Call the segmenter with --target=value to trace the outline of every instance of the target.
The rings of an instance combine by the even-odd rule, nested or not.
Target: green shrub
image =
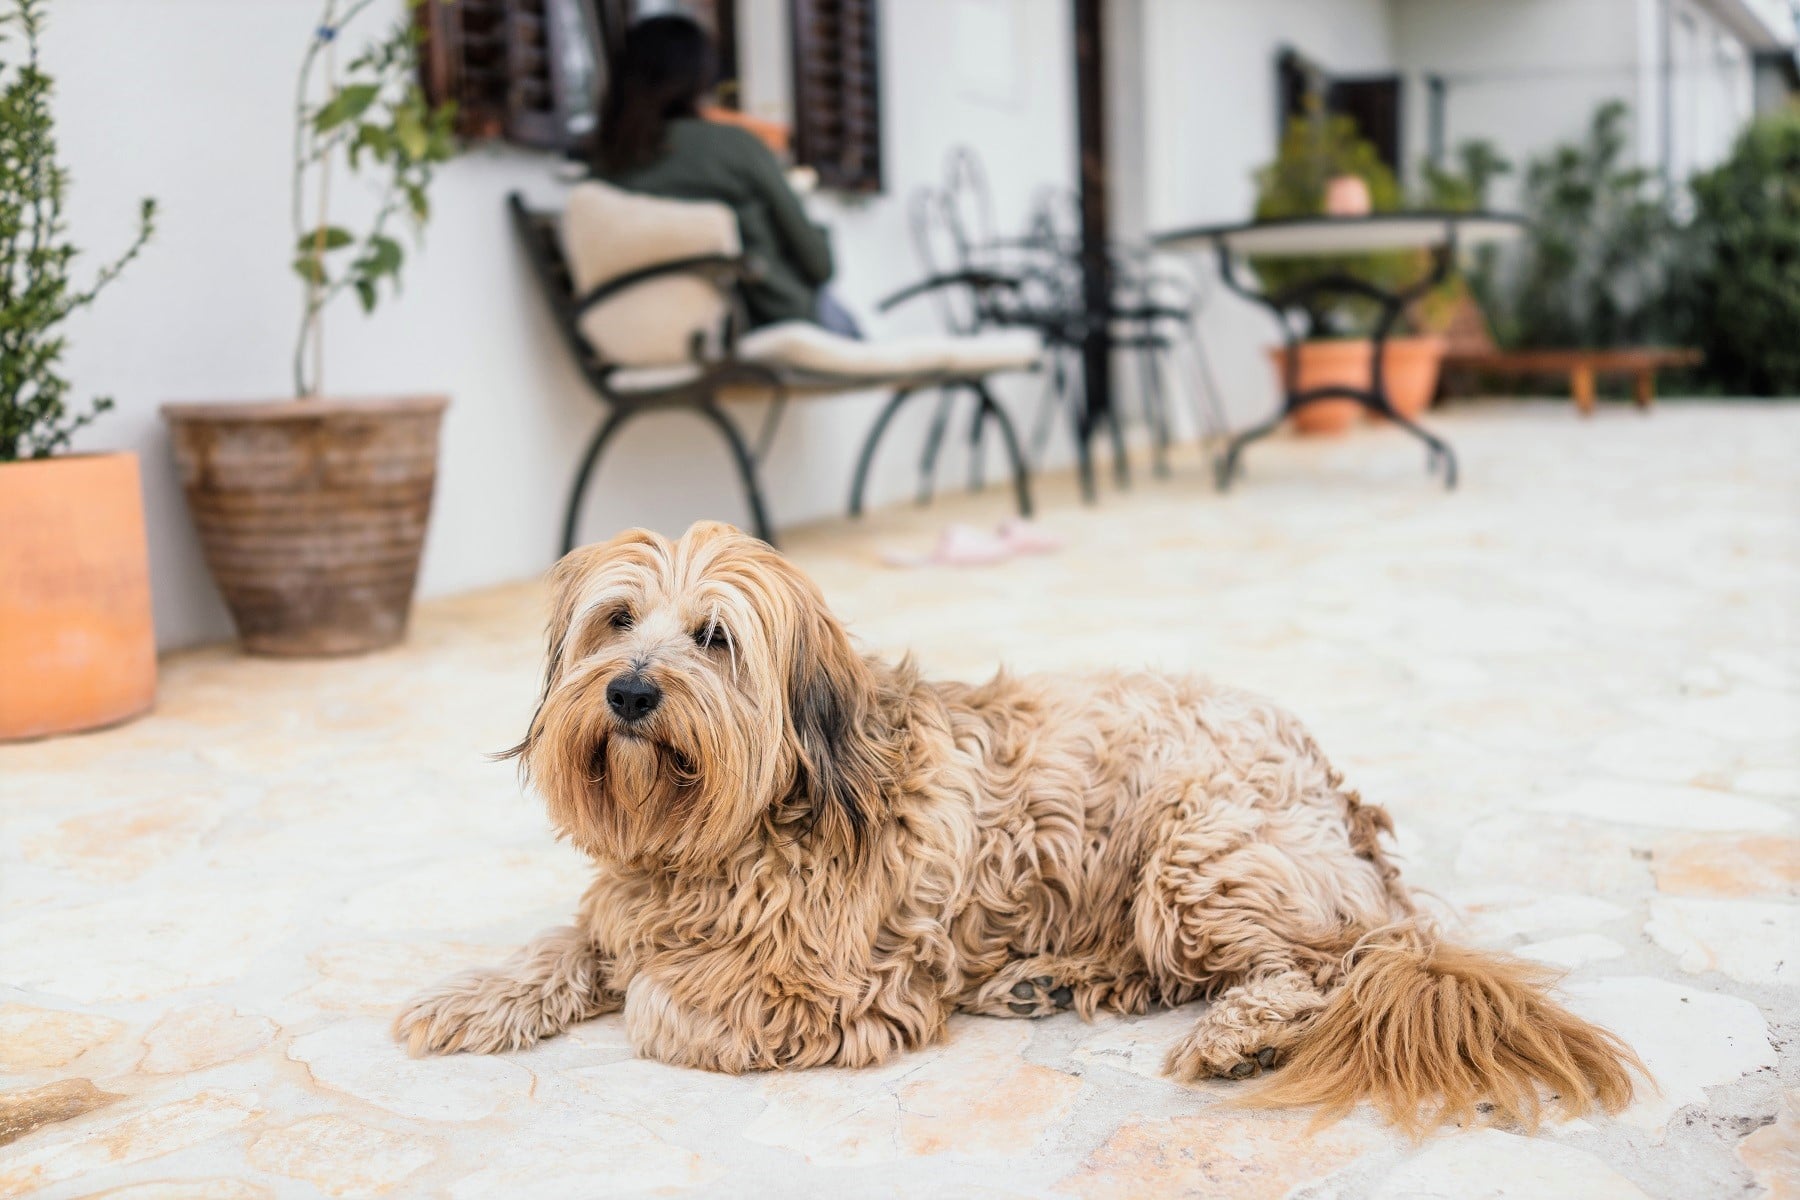
[[[75,283],[70,267],[78,252],[67,240],[63,206],[68,174],[58,163],[50,105],[52,82],[39,66],[38,45],[45,0],[15,0],[0,17],[0,38],[9,60],[0,64],[0,462],[43,457],[67,450],[76,431],[113,406],[110,398],[98,397],[81,406],[70,404],[68,383],[58,368],[66,342],[59,329],[71,313],[90,304],[140,250],[151,233],[155,207],[151,200],[141,202],[137,234],[122,255],[98,269],[86,287]]]
[[[1668,272],[1680,249],[1680,232],[1655,173],[1626,165],[1628,107],[1614,100],[1597,108],[1584,140],[1556,147],[1527,166],[1522,207],[1531,227],[1518,262],[1489,297],[1489,317],[1501,345],[1536,347],[1607,347],[1665,340],[1669,333]]]
[[[1696,209],[1687,234],[1688,262],[1676,279],[1688,337],[1705,352],[1705,378],[1728,393],[1754,395],[1800,395],[1800,106],[1753,122],[1739,137],[1729,158],[1715,169],[1695,176],[1690,182]]]
[[[1456,213],[1488,209],[1491,182],[1512,172],[1514,164],[1488,139],[1470,139],[1456,146],[1453,165],[1448,167],[1425,160],[1420,167],[1422,190],[1419,207]],[[1499,308],[1500,298],[1497,268],[1502,247],[1491,242],[1463,252],[1456,272],[1412,307],[1411,319],[1422,331],[1444,333],[1454,325],[1469,296],[1484,313]]]
[[[1470,139],[1456,146],[1454,168],[1446,168],[1427,160],[1421,164],[1420,171],[1424,189],[1423,201],[1427,208],[1452,211],[1472,211],[1487,208],[1490,185],[1494,180],[1512,172],[1513,165],[1491,140]]]

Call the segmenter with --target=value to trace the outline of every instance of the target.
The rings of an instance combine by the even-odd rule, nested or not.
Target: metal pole
[[[1086,320],[1083,332],[1084,402],[1080,435],[1088,440],[1101,422],[1111,420],[1110,332],[1107,314],[1110,307],[1110,285],[1106,245],[1108,231],[1103,59],[1104,0],[1074,0],[1079,195],[1081,222],[1081,262]]]
[[[1444,166],[1446,149],[1445,142],[1446,108],[1446,82],[1442,75],[1432,74],[1426,77],[1428,96],[1428,157],[1433,166],[1440,169]]]

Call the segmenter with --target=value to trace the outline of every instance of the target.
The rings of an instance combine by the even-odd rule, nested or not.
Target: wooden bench
[[[1594,408],[1596,376],[1604,375],[1631,375],[1634,401],[1641,409],[1650,409],[1655,397],[1655,375],[1658,370],[1696,365],[1703,359],[1700,351],[1688,348],[1653,347],[1624,347],[1605,349],[1552,349],[1506,351],[1495,349],[1452,349],[1445,354],[1443,368],[1517,375],[1567,375],[1572,398],[1582,415],[1590,415]]]
[[[1495,343],[1486,316],[1471,295],[1461,295],[1444,330],[1447,346],[1441,367],[1447,377],[1458,372],[1515,375],[1567,375],[1572,398],[1581,414],[1590,415],[1594,406],[1596,377],[1603,375],[1631,375],[1634,399],[1639,408],[1649,410],[1655,399],[1655,374],[1659,370],[1696,365],[1703,360],[1699,350],[1675,347],[1560,348],[1501,350]]]

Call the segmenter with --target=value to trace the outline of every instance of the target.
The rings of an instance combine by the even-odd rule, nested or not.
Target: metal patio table
[[[1277,429],[1291,414],[1308,404],[1327,399],[1349,399],[1403,428],[1427,445],[1429,471],[1443,464],[1447,489],[1456,486],[1457,461],[1449,445],[1393,408],[1383,380],[1384,349],[1393,328],[1407,307],[1451,275],[1460,248],[1518,237],[1525,230],[1525,221],[1516,215],[1486,212],[1415,211],[1350,217],[1325,216],[1272,219],[1180,229],[1153,237],[1156,247],[1173,253],[1211,245],[1217,256],[1221,279],[1232,291],[1276,314],[1288,346],[1283,407],[1270,421],[1234,436],[1216,467],[1219,490],[1230,487],[1243,448]],[[1318,333],[1320,298],[1329,295],[1358,295],[1375,302],[1381,311],[1373,336],[1369,388],[1332,385],[1300,391],[1298,384],[1300,334],[1289,317],[1297,311],[1305,315],[1307,336]],[[1394,292],[1340,270],[1328,272],[1270,294],[1247,285],[1239,276],[1235,261],[1240,257],[1352,256],[1417,249],[1432,251],[1432,266],[1423,278]]]

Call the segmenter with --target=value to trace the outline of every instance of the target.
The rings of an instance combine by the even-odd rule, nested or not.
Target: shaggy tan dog
[[[952,1010],[1010,1018],[1211,1001],[1166,1058],[1172,1076],[1245,1078],[1284,1064],[1255,1101],[1343,1108],[1367,1099],[1405,1128],[1471,1119],[1483,1099],[1503,1118],[1536,1121],[1542,1085],[1568,1114],[1629,1101],[1631,1051],[1554,1003],[1529,964],[1445,944],[1426,926],[1380,845],[1387,814],[1358,800],[1295,718],[1266,701],[1189,678],[1147,674],[999,677],[981,685],[925,682],[912,665],[859,656],[811,582],[768,546],[721,524],[698,524],[676,543],[641,530],[572,553],[557,568],[545,693],[518,754],[558,829],[598,865],[574,926],[544,934],[504,966],[450,979],[405,1007],[395,1031],[416,1052],[514,1050],[616,1009],[640,1054],[721,1072],[874,1063],[941,1038]]]

